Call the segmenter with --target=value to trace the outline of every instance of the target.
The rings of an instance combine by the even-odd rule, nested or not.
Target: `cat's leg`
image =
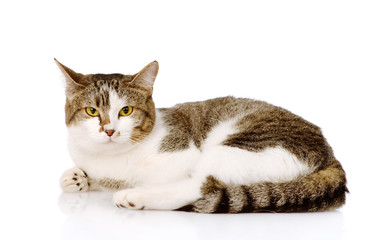
[[[84,171],[79,168],[75,167],[67,170],[64,172],[60,180],[60,184],[64,192],[84,192],[88,190],[90,185],[88,180],[89,180],[87,175]]]
[[[122,190],[115,193],[113,199],[116,206],[120,208],[135,209],[144,210],[142,209],[161,210],[172,210],[180,208],[193,202],[201,198],[201,193],[200,189],[202,184],[201,178],[192,178],[172,183],[148,187],[141,187],[130,189]]]

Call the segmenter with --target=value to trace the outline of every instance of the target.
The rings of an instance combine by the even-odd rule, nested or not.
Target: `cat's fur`
[[[75,72],[56,61],[66,78],[66,122],[69,134],[68,141],[69,151],[77,167],[65,171],[60,181],[64,191],[72,192],[93,190],[116,191],[113,200],[117,207],[132,209],[182,210],[206,213],[227,212],[233,213],[270,211],[277,212],[320,211],[337,208],[344,204],[347,190],[345,172],[333,153],[318,127],[284,109],[259,101],[239,98],[227,97],[198,102],[180,104],[170,108],[156,109],[152,98],[153,84],[158,71],[158,62],[152,62],[137,74],[133,75],[113,74],[93,74],[85,75]],[[124,117],[119,115],[119,111],[126,106],[134,107],[132,114]],[[91,117],[84,111],[88,106],[99,110],[99,116]]]

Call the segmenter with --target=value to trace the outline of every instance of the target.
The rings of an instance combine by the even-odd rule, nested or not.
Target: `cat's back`
[[[196,102],[182,103],[170,108],[159,109],[167,129],[168,133],[161,146],[161,151],[171,151],[187,149],[190,146],[191,142],[195,144],[197,148],[201,147],[211,131],[222,123],[229,122],[233,122],[233,130],[222,143],[224,145],[238,148],[254,152],[259,152],[269,147],[282,147],[301,157],[308,155],[312,150],[321,151],[321,149],[327,148],[327,144],[319,128],[300,117],[282,108],[260,101],[244,98],[229,97],[225,97]],[[307,146],[311,146],[310,150]]]
[[[181,103],[169,108],[163,108],[159,109],[166,123],[171,124],[176,122],[180,122],[184,124],[194,124],[201,123],[198,121],[204,121],[204,125],[213,125],[221,121],[225,121],[229,119],[242,117],[248,114],[271,110],[270,111],[281,109],[265,102],[246,98],[237,98],[230,96],[222,97],[201,101]]]
[[[283,108],[275,106],[266,102],[247,98],[237,98],[230,96],[201,101],[178,104],[170,108],[164,108],[158,109],[161,113],[165,123],[169,129],[176,128],[193,133],[198,130],[203,135],[219,123],[235,119],[238,123],[238,127],[243,128],[242,130],[251,129],[256,127],[261,128],[266,128],[276,127],[281,124],[286,127],[294,123],[319,130],[319,128],[300,117]]]

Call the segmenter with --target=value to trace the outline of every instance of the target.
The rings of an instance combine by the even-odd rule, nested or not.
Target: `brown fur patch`
[[[231,97],[226,97],[222,98],[213,99],[201,102],[195,102],[179,104],[171,108],[164,109],[160,109],[163,115],[164,120],[169,132],[163,141],[161,147],[161,151],[173,151],[182,150],[188,148],[191,140],[199,149],[212,128],[217,125],[220,121],[224,121],[234,117],[243,112],[258,108],[258,105],[264,103],[246,99],[238,99]]]
[[[210,130],[220,122],[228,120],[232,118],[242,116],[237,123],[238,133],[231,135],[223,143],[223,145],[239,148],[250,151],[259,152],[269,147],[282,147],[294,154],[301,160],[314,167],[318,167],[333,155],[331,148],[328,145],[319,128],[312,124],[284,109],[270,105],[264,102],[230,97],[224,97],[201,102],[184,103],[168,109],[160,109],[168,129],[169,133],[163,140],[160,150],[164,152],[188,149],[190,142],[194,143],[196,147],[200,148]]]
[[[102,187],[103,188],[110,190],[119,190],[129,188],[130,186],[126,181],[113,179],[109,178],[102,178],[104,179],[99,179],[96,181],[98,185]]]
[[[168,129],[169,133],[162,142],[161,151],[173,151],[187,149],[191,141],[199,148],[212,128],[220,122],[228,120],[235,117],[242,116],[237,124],[239,132],[230,136],[223,144],[224,145],[257,152],[261,151],[268,147],[282,146],[295,154],[298,158],[315,166],[320,164],[323,160],[328,158],[330,150],[319,128],[284,109],[270,105],[264,102],[238,98],[226,97],[199,102],[185,103],[166,109],[160,109]]]

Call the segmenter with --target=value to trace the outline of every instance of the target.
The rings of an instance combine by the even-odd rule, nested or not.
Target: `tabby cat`
[[[153,86],[159,67],[156,61],[149,64],[138,73],[133,75],[113,74],[79,74],[55,60],[66,78],[66,100],[65,111],[69,151],[76,167],[65,171],[60,181],[62,189],[67,192],[104,191],[115,191],[113,198],[114,203],[117,207],[131,209],[176,210],[206,213],[283,212],[323,211],[338,208],[344,204],[347,190],[345,173],[341,165],[335,158],[332,150],[318,127],[284,109],[259,101],[242,98],[226,97],[197,102],[178,104],[173,107],[156,109],[152,98]]]

